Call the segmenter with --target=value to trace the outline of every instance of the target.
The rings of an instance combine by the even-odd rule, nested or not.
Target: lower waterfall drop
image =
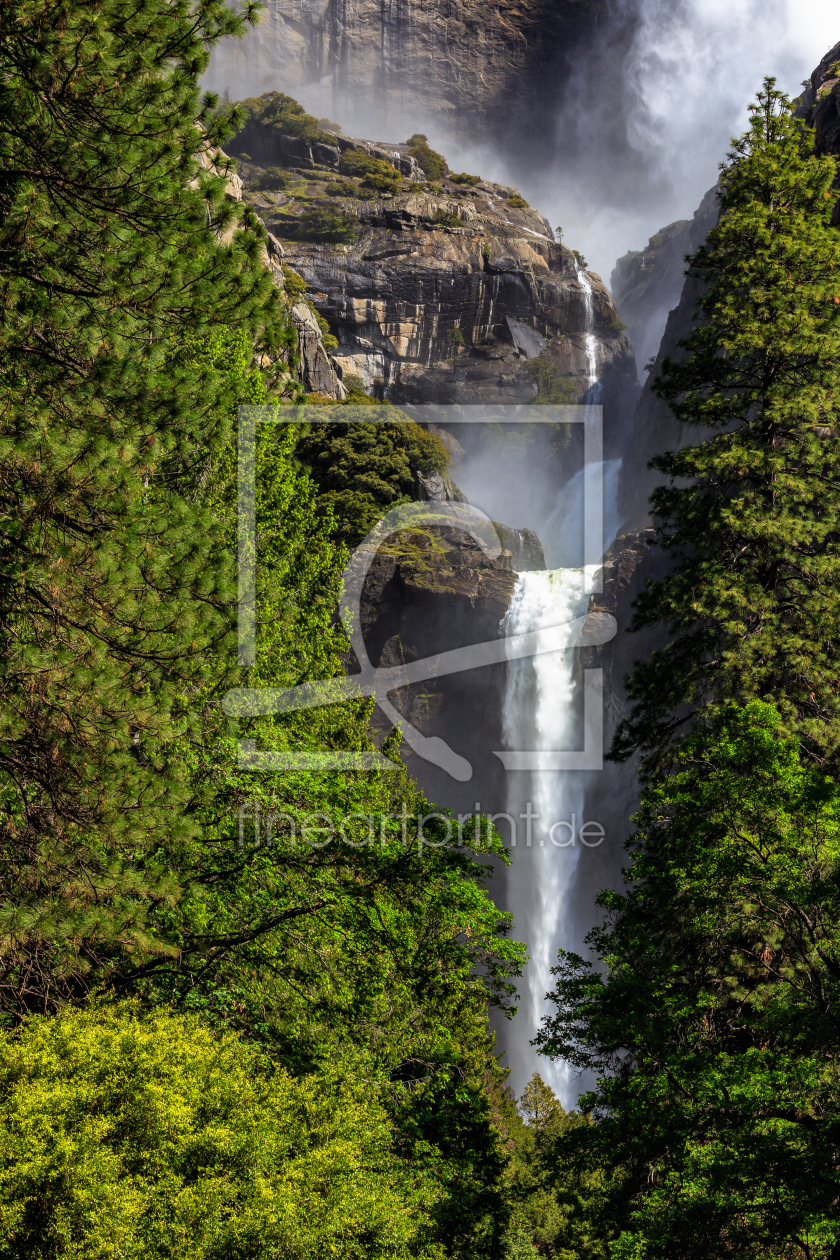
[[[551,970],[559,947],[580,948],[579,942],[563,938],[568,899],[578,857],[571,828],[580,826],[583,792],[580,776],[567,771],[512,772],[509,777],[507,810],[516,827],[511,826],[511,864],[507,877],[507,904],[514,917],[514,935],[521,939],[526,924],[530,959],[520,993],[518,1035],[506,1054],[517,1093],[537,1070],[568,1107],[575,1105],[578,1090],[574,1071],[537,1055],[529,1043],[550,1008],[544,996],[552,986]],[[575,646],[580,626],[573,623],[586,613],[589,596],[584,594],[584,575],[582,569],[562,569],[521,573],[503,627],[507,636],[538,632],[541,654],[509,663],[504,708],[504,735],[507,748],[522,751],[574,749],[578,733],[575,669]]]

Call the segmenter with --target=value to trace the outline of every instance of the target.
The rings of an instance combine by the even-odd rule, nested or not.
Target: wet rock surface
[[[495,559],[487,556],[471,535],[451,526],[434,526],[422,531],[404,531],[379,550],[366,580],[361,600],[361,624],[368,657],[376,667],[391,668],[474,644],[503,639],[502,624],[516,588],[518,571],[544,566],[541,543],[533,532],[495,525],[503,550]],[[390,698],[399,712],[424,735],[445,737],[452,748],[476,769],[467,787],[455,783],[447,774],[403,745],[404,760],[430,799],[445,800],[454,808],[471,808],[476,792],[486,800],[496,799],[501,768],[492,753],[503,746],[503,706],[507,665],[501,663],[435,678],[431,665],[428,679],[397,690]],[[393,724],[378,708],[373,716],[373,728],[385,736]],[[345,663],[350,674],[359,668],[352,654]]]

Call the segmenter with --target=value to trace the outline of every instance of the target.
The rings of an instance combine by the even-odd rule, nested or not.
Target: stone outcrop
[[[662,229],[651,238],[646,248],[640,251],[630,251],[617,261],[610,280],[611,291],[621,320],[627,324],[628,335],[634,347],[638,369],[641,373],[659,348],[668,314],[679,302],[685,277],[685,256],[691,247],[691,222],[681,220]]]
[[[691,427],[675,420],[668,405],[654,394],[651,385],[660,373],[665,358],[678,359],[683,352],[678,349],[678,343],[689,335],[694,326],[698,300],[702,291],[702,281],[686,276],[677,305],[670,311],[659,347],[634,413],[632,440],[622,466],[619,488],[619,505],[621,517],[628,529],[643,528],[649,521],[649,497],[656,485],[661,483],[662,477],[647,467],[649,462],[659,452],[678,449],[698,440],[698,432]],[[685,235],[686,252],[692,252],[701,245],[718,218],[719,206],[716,187],[706,194]]]
[[[589,387],[586,334],[596,335],[598,372],[608,413],[607,428],[612,454],[620,453],[626,441],[629,419],[638,390],[632,346],[621,330],[613,300],[600,278],[591,273],[594,319],[590,328],[574,252],[556,243],[548,222],[534,209],[509,204],[517,190],[483,182],[466,193],[450,182],[373,201],[334,199],[331,203],[358,217],[361,230],[354,244],[325,244],[295,240],[295,226],[302,210],[300,201],[287,194],[245,193],[282,245],[286,262],[306,281],[308,297],[340,342],[331,359],[341,379],[359,378],[367,391],[396,403],[529,403],[546,381],[567,382],[568,394],[553,401],[583,401]],[[315,173],[307,187],[316,197],[320,186]],[[542,361],[537,374],[528,365],[538,358]]]
[[[390,668],[470,645],[503,638],[502,624],[517,584],[517,573],[545,567],[541,544],[533,532],[495,525],[504,549],[495,559],[488,557],[470,535],[448,524],[394,535],[379,551],[366,578],[361,601],[361,625],[369,660],[377,667]],[[404,760],[431,800],[445,800],[452,808],[471,808],[476,796],[493,800],[498,793],[499,764],[492,751],[504,746],[502,723],[506,665],[501,663],[412,684],[390,696],[397,710],[422,734],[431,737],[443,734],[476,771],[469,782],[460,787],[444,772],[403,745]],[[373,716],[374,728],[385,735],[393,724],[378,708]],[[351,652],[346,665],[351,674],[359,668]]]
[[[836,72],[840,67],[840,42],[828,52],[814,72],[808,85],[799,100],[799,113],[816,129],[816,154],[821,155],[840,155],[840,75]],[[840,227],[840,199],[837,200],[832,217],[833,226]]]
[[[324,346],[321,330],[311,309],[303,302],[299,302],[291,307],[290,315],[291,321],[297,332],[301,379],[307,393],[315,393],[339,400],[347,397],[347,390],[338,378]]]

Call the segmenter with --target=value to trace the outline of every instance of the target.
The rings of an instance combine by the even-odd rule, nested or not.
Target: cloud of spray
[[[840,15],[835,0],[621,0],[621,9],[635,18],[627,39],[628,25],[616,23],[616,36],[601,27],[598,44],[574,64],[556,126],[553,154],[544,137],[529,142],[523,137],[517,152],[461,149],[457,157],[482,163],[483,174],[519,185],[527,198],[564,230],[564,241],[584,253],[591,267],[608,279],[615,259],[629,249],[642,249],[651,235],[670,222],[691,217],[705,192],[713,185],[731,138],[745,129],[748,109],[766,74],[775,76],[783,89],[794,95],[832,45],[840,39]]]

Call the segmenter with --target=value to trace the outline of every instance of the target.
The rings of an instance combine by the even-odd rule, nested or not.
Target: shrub
[[[305,210],[292,230],[299,239],[323,242],[350,242],[356,239],[358,228],[358,220],[337,209],[325,207],[313,207]]]
[[[355,184],[348,182],[335,181],[327,184],[325,191],[327,196],[334,197],[342,197],[357,198],[358,194],[358,189]]]
[[[317,311],[313,311],[316,320],[322,335],[322,341],[326,350],[333,350],[337,348],[339,344],[338,339],[331,333],[329,324],[323,316]]]
[[[361,150],[349,150],[342,155],[341,170],[343,174],[363,177],[365,187],[382,192],[396,192],[402,182],[402,177],[399,171],[388,162],[376,158]]]
[[[577,402],[578,392],[574,382],[560,372],[559,366],[543,354],[537,358],[529,361],[525,369],[537,391],[533,403],[547,405],[565,405]]]
[[[529,203],[517,194],[507,199],[507,206],[510,208],[528,208]]]
[[[255,1048],[231,1034],[216,1036],[197,1021],[159,1011],[141,1017],[129,1006],[70,1011],[51,1019],[33,1018],[19,1034],[0,1033],[0,1249],[6,1256],[121,1256],[125,1260],[208,1260],[222,1256],[289,1256],[301,1260],[328,1255],[337,1260],[416,1255],[429,1256],[437,1250],[422,1243],[430,1184],[392,1154],[392,1130],[376,1089],[351,1066],[299,1081],[270,1065]]]
[[[257,175],[253,181],[252,186],[255,190],[274,191],[287,190],[294,186],[297,181],[296,176],[289,171],[274,167],[267,167]]]
[[[286,264],[281,264],[285,292],[293,301],[305,296],[307,288],[306,283],[300,275],[294,271]]]
[[[446,211],[441,209],[436,212],[432,221],[436,227],[457,227],[462,226],[461,220],[455,215],[450,214]]]
[[[481,181],[481,177],[467,174],[463,172],[459,174],[450,174],[449,178],[453,183],[466,186],[473,187],[477,186]]]
[[[267,128],[278,133],[313,142],[320,142],[334,145],[335,137],[328,132],[324,131],[316,118],[306,112],[300,104],[291,97],[281,92],[267,92],[256,98],[248,98],[239,103],[249,112],[249,123],[261,128]]]
[[[395,168],[389,167],[387,163],[381,162],[377,166],[383,169],[372,172],[365,176],[362,184],[366,187],[384,193],[396,193],[402,185],[402,176]]]
[[[448,166],[444,157],[430,148],[424,137],[414,136],[408,143],[409,150],[412,156],[422,169],[429,180],[437,180],[445,177],[448,171]]]

